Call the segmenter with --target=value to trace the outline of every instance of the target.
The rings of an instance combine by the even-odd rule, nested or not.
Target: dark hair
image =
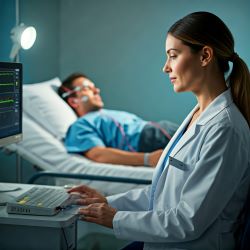
[[[247,121],[250,127],[250,77],[249,70],[246,64],[238,55],[234,50],[234,39],[232,34],[228,28],[222,20],[214,14],[207,12],[194,12],[177,21],[174,25],[172,25],[168,32],[170,34],[176,38],[181,40],[184,44],[190,47],[193,52],[198,52],[205,46],[209,46],[214,50],[214,54],[217,59],[219,67],[224,74],[230,70],[229,61],[233,62],[233,67],[228,79],[229,86],[231,87],[232,96],[235,103]]]
[[[66,90],[72,90],[73,88],[73,86],[72,85],[74,80],[80,77],[88,78],[87,76],[82,73],[75,72],[77,73],[74,73],[70,75],[63,81],[61,86],[58,89],[58,93],[67,103],[67,100],[69,96],[68,96],[64,97],[63,96],[64,93],[69,91]],[[76,94],[74,93],[73,92],[70,96],[74,96]]]

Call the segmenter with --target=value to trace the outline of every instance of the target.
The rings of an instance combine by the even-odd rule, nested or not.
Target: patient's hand
[[[101,194],[94,189],[91,188],[85,185],[79,185],[81,186],[77,186],[69,190],[68,189],[68,193],[74,193],[76,192],[81,194],[77,200],[77,204],[80,205],[87,205],[95,203],[104,203],[108,204],[107,199]]]
[[[158,149],[160,150],[153,151],[153,152],[149,154],[149,164],[151,167],[155,167],[156,166],[163,151],[163,149]]]

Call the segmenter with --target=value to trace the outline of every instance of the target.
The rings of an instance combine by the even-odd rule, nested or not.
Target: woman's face
[[[191,91],[195,92],[199,90],[199,86],[202,81],[202,77],[201,54],[199,53],[193,53],[189,46],[183,44],[182,41],[176,38],[169,33],[166,40],[166,48],[167,60],[164,66],[163,71],[169,74],[170,80],[174,87],[175,92]]]

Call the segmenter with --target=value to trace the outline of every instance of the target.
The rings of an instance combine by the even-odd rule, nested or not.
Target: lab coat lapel
[[[185,129],[194,113],[197,110],[198,106],[197,104],[182,123],[174,135],[171,140],[166,147],[163,152],[159,160],[156,168],[159,169],[162,165],[167,154],[172,145],[175,141],[179,134]],[[175,148],[176,148],[180,150],[180,146],[177,145],[180,144],[181,142],[182,146],[181,147],[183,146],[182,139],[181,139],[178,144],[176,145],[171,154],[172,156],[174,151],[176,154],[177,152]],[[191,138],[195,134],[191,133],[190,134],[191,137],[188,138]],[[157,172],[156,170],[155,172]]]
[[[187,144],[196,134],[197,130],[197,126],[196,122],[194,123],[193,123],[191,127],[184,133],[180,140],[173,149],[173,150],[170,155],[173,156],[177,154],[185,144]],[[184,125],[187,125],[183,128],[184,130],[186,126],[187,126],[189,121]]]
[[[223,109],[229,105],[232,101],[232,99],[230,89],[227,90],[220,95],[212,102],[211,102],[201,115],[192,125],[183,135],[180,140],[174,148],[170,155],[174,156],[180,151],[182,147],[186,144],[196,135],[198,126],[200,126],[204,125],[215,116]],[[181,126],[179,133],[186,127],[191,119],[191,118],[198,107],[198,103],[195,108],[192,110],[188,116],[184,121]]]

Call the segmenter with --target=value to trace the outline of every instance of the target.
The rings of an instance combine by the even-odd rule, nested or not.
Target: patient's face
[[[104,105],[104,104],[100,95],[100,89],[95,86],[95,84],[88,79],[83,77],[80,77],[76,79],[72,82],[73,88],[79,87],[79,90],[75,92],[76,99],[78,104],[76,108],[79,114],[79,115],[83,115],[82,110],[86,111],[84,112],[88,112],[95,111],[101,109]]]

